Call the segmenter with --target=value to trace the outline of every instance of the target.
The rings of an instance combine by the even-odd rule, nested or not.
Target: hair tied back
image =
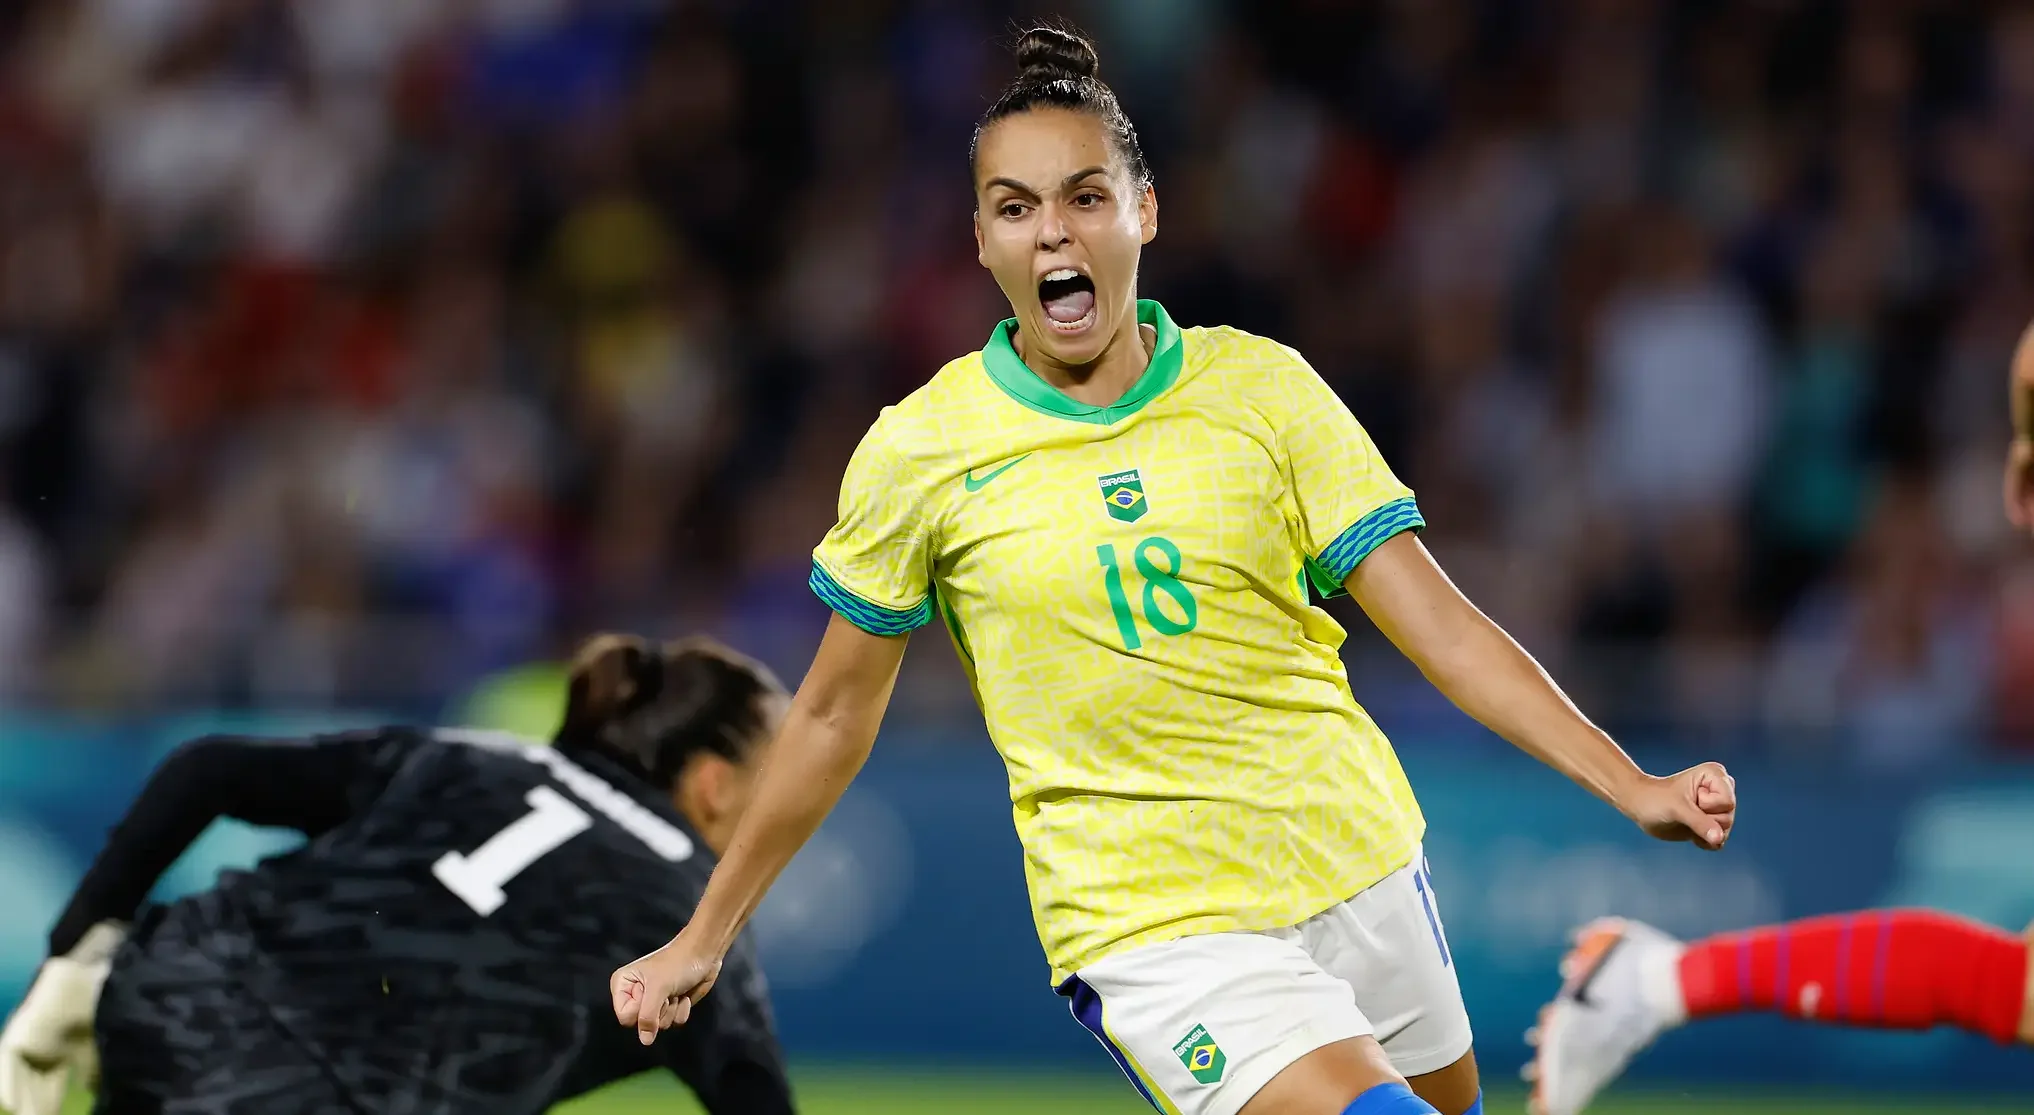
[[[1014,53],[1019,72],[978,121],[969,149],[970,174],[977,170],[984,132],[1001,119],[1039,109],[1055,109],[1091,115],[1101,123],[1136,189],[1140,191],[1152,184],[1150,171],[1133,127],[1113,91],[1099,79],[1099,56],[1092,42],[1074,30],[1058,27],[1035,27],[1020,35]]]
[[[1099,57],[1093,46],[1084,39],[1060,29],[1041,26],[1026,32],[1017,45],[1014,55],[1022,78],[1050,80],[1060,78],[1075,80],[1095,78],[1099,71]]]
[[[604,635],[591,641],[578,655],[572,672],[575,703],[586,722],[600,722],[618,716],[626,705],[639,698],[646,680],[645,667],[654,672],[656,665],[644,641],[630,636]]]

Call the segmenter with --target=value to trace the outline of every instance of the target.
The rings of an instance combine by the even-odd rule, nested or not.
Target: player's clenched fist
[[[1670,776],[1643,779],[1618,806],[1650,835],[1663,840],[1691,841],[1708,851],[1721,849],[1733,829],[1736,807],[1735,782],[1720,763],[1707,762]]]
[[[613,1005],[619,1024],[636,1028],[642,1045],[651,1045],[659,1031],[685,1023],[691,1016],[694,1006],[710,991],[722,968],[722,956],[717,952],[698,947],[683,933],[663,947],[616,970],[610,980]]]

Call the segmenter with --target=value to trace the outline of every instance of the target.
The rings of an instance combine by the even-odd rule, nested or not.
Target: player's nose
[[[1071,242],[1070,230],[1059,205],[1048,202],[1040,207],[1037,231],[1037,244],[1039,251],[1054,252]]]

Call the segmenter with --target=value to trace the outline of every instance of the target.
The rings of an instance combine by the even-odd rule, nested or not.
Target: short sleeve
[[[1293,353],[1294,367],[1289,371],[1282,443],[1299,513],[1306,569],[1316,591],[1325,596],[1342,595],[1345,578],[1378,546],[1405,530],[1420,531],[1425,525],[1411,490],[1390,470],[1366,430],[1319,374]]]
[[[927,624],[933,617],[927,528],[924,521],[922,481],[887,441],[884,423],[879,420],[860,443],[848,466],[840,490],[838,520],[814,553],[810,585],[821,600],[837,613],[872,635],[898,635]]]

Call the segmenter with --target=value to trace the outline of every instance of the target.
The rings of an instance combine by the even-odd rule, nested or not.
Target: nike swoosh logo
[[[970,493],[978,491],[1029,456],[1028,452],[977,478],[970,468],[964,478],[964,489]]]
[[[1589,992],[1594,982],[1606,966],[1611,957],[1626,940],[1621,934],[1598,956],[1588,972],[1575,988],[1572,994],[1573,1000],[1580,1005],[1594,1007],[1598,1005],[1589,998]]]

